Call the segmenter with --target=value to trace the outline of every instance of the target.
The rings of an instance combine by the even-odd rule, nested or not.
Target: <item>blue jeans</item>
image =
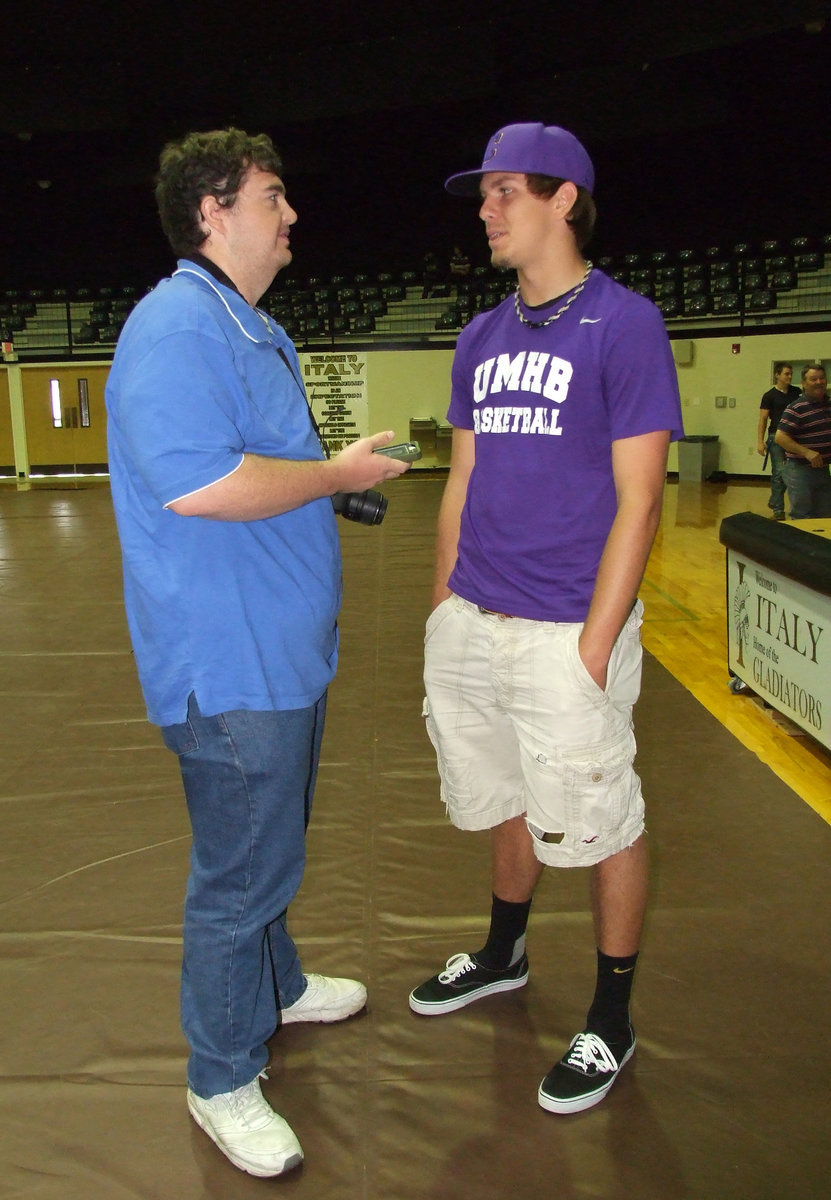
[[[773,438],[769,438],[767,444],[771,469],[771,492],[768,502],[768,507],[775,513],[783,513],[785,509],[785,493],[786,485],[784,475],[784,467],[786,456],[784,448],[777,444]]]
[[[284,711],[234,711],[203,718],[192,695],[186,722],[161,729],[165,743],[179,758],[193,837],[184,915],[181,1020],[190,1048],[187,1083],[196,1094],[206,1098],[234,1090],[256,1078],[269,1060],[266,1044],[278,1025],[279,1009],[295,1003],[306,987],[296,948],[286,929],[286,912],[301,883],[305,862],[305,831],[309,818],[325,717],[325,697],[309,708]]]
[[[785,464],[784,471],[790,505],[791,519],[822,518],[831,517],[831,478],[828,467],[814,468],[802,460],[787,459]]]

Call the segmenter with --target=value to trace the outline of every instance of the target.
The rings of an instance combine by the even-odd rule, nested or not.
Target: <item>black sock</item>
[[[487,941],[484,947],[473,956],[480,964],[493,970],[505,970],[519,960],[524,952],[525,944],[525,933],[532,900],[519,903],[503,901],[494,894],[492,900],[491,922]]]
[[[629,1009],[632,986],[638,954],[624,957],[609,956],[597,949],[597,981],[595,995],[587,1017],[586,1029],[602,1037],[607,1043],[620,1042],[629,1043],[631,1036]]]

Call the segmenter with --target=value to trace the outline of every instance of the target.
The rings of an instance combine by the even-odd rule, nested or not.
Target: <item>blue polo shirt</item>
[[[184,721],[191,691],[205,716],[236,709],[277,710],[306,707],[319,700],[334,675],[337,657],[337,620],[341,589],[340,549],[331,501],[328,496],[272,518],[243,522],[179,516],[166,506],[237,471],[246,453],[295,460],[321,459],[323,455],[310,418],[296,353],[284,330],[198,264],[182,259],[173,277],[164,280],[135,307],[120,336],[106,389],[111,488],[123,559],[125,606],[149,720],[163,726]]]

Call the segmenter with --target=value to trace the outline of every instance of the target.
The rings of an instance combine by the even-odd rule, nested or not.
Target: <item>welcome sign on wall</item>
[[[348,444],[368,434],[367,355],[355,353],[322,352],[299,355],[307,393],[315,419],[331,454],[335,454]]]

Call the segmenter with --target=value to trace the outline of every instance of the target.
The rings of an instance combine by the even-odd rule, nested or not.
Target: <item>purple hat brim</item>
[[[455,173],[446,179],[444,186],[449,193],[463,196],[477,194],[482,176],[494,172],[514,174],[538,174],[571,181],[591,194],[594,188],[594,168],[587,151],[573,133],[558,126],[544,126],[540,123],[521,123],[503,127],[490,139],[480,168]]]
[[[447,179],[444,184],[445,190],[452,194],[460,196],[478,196],[480,192],[480,182],[483,175],[488,173],[480,168],[454,174]]]

